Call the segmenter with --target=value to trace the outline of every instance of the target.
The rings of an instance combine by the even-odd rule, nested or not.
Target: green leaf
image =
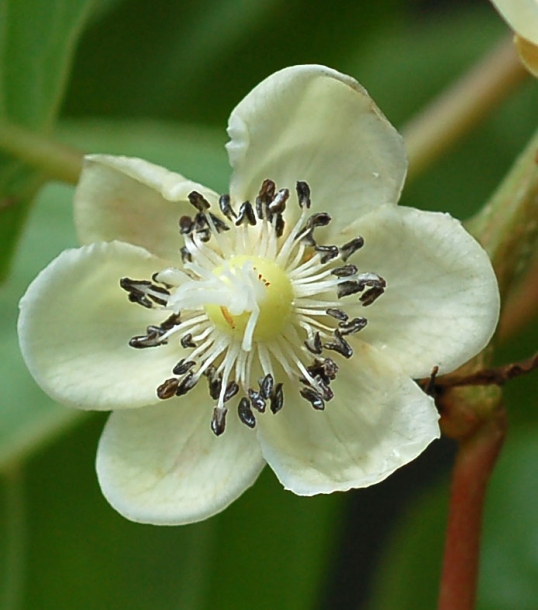
[[[77,39],[88,13],[93,0],[0,0],[0,133],[4,124],[12,123],[38,131],[48,131],[52,126],[62,98]],[[30,204],[42,181],[42,176],[6,154],[0,153],[0,279],[6,276],[15,247]]]

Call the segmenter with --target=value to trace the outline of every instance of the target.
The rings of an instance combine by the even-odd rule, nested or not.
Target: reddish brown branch
[[[482,514],[487,484],[505,437],[506,421],[504,409],[498,409],[494,416],[484,422],[473,435],[461,441],[453,473],[451,488],[449,511],[438,610],[472,610],[475,606],[478,571]]]

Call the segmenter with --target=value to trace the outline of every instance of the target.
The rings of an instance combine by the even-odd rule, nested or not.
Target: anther
[[[355,318],[349,321],[344,321],[339,323],[338,325],[343,336],[356,333],[363,329],[367,324],[367,318],[358,317],[360,318]]]
[[[247,201],[240,205],[239,213],[234,225],[239,226],[245,222],[252,226],[256,225],[256,217],[254,211],[250,202]]]
[[[335,351],[340,354],[346,358],[350,358],[353,354],[353,350],[351,347],[343,337],[341,332],[337,328],[334,332],[334,337],[335,341],[324,344],[323,348],[330,350]]]
[[[318,245],[314,247],[316,251],[321,254],[320,260],[324,264],[335,258],[339,255],[339,249],[335,246],[330,246]]]
[[[222,194],[219,199],[219,207],[224,216],[226,216],[230,221],[237,216],[231,205],[231,200],[229,194]]]
[[[343,322],[347,321],[349,317],[345,312],[340,309],[334,308],[328,308],[325,313],[336,319]]]
[[[270,401],[270,409],[274,415],[275,414],[282,409],[284,402],[283,387],[283,383],[278,383],[275,387],[272,395]]]
[[[176,395],[177,387],[178,389],[179,380],[176,378],[171,378],[166,380],[158,387],[156,391],[158,398],[162,399],[166,399],[171,398]]]
[[[177,314],[173,314],[168,317],[162,324],[161,322],[160,328],[164,331],[170,330],[171,329],[175,326],[180,324],[180,315],[179,313]]]
[[[266,406],[266,400],[262,397],[261,393],[251,389],[249,389],[248,394],[252,407],[261,413],[265,412]]]
[[[356,266],[351,264],[349,264],[341,267],[335,268],[331,270],[331,274],[337,277],[348,277],[357,274],[358,270]]]
[[[325,358],[320,364],[323,374],[327,380],[333,380],[335,379],[339,369],[338,365],[330,358]]]
[[[223,408],[215,407],[213,413],[211,424],[211,429],[216,436],[220,436],[225,430],[227,409]]]
[[[172,372],[176,375],[183,375],[189,371],[196,363],[195,361],[186,361],[185,359],[181,359],[174,367]]]
[[[306,182],[302,181],[298,181],[296,184],[296,190],[300,207],[309,209],[311,205],[310,193],[311,194],[310,188]]]
[[[364,284],[359,281],[349,280],[341,282],[337,286],[337,297],[342,298],[350,295],[355,294],[364,290]]]
[[[196,191],[192,191],[188,196],[189,201],[198,211],[203,212],[210,208],[210,204],[200,193]]]
[[[192,254],[191,254],[186,246],[184,246],[180,248],[180,253],[183,264],[185,264],[188,262],[192,262]]]
[[[280,214],[284,212],[287,202],[289,198],[289,190],[286,188],[280,189],[276,195],[268,205],[268,210],[270,214]]]
[[[276,237],[278,238],[282,236],[284,231],[285,223],[285,222],[282,215],[280,213],[276,215],[274,223],[275,233]]]
[[[238,393],[239,389],[239,388],[238,384],[234,381],[230,381],[227,386],[224,394],[223,401],[226,402],[228,401]]]
[[[194,223],[191,217],[185,215],[180,218],[179,221],[180,234],[185,235],[191,234],[194,228]]]
[[[209,386],[209,393],[212,399],[217,400],[219,398],[222,386],[222,379],[218,376],[209,378],[208,382]]]
[[[180,396],[185,394],[195,386],[198,380],[194,375],[192,371],[189,371],[185,377],[180,381],[176,390],[176,396]]]
[[[312,353],[318,355],[322,353],[322,347],[321,337],[318,331],[313,336],[307,339],[304,343],[305,347]]]
[[[311,403],[312,407],[317,410],[322,410],[326,407],[323,399],[321,395],[317,391],[310,387],[305,387],[300,390],[300,395],[304,398]]]
[[[376,299],[384,293],[386,286],[386,280],[375,274],[368,274],[372,276],[366,279],[360,280],[363,288],[368,287],[369,289],[364,292],[359,299],[363,306],[371,305]]]
[[[267,214],[269,203],[274,199],[276,186],[272,180],[267,179],[263,181],[263,182],[256,198],[255,205],[256,203],[256,212],[259,219],[263,219]]]
[[[311,215],[307,222],[307,226],[314,228],[326,226],[332,221],[331,216],[325,212],[321,212]]]
[[[160,345],[166,344],[166,341],[161,341],[161,338],[165,331],[161,327],[157,326],[148,326],[146,329],[146,335],[132,337],[129,342],[129,345],[134,348],[140,349],[152,347],[156,347]]]
[[[238,407],[238,414],[241,421],[243,423],[249,427],[254,428],[256,424],[256,420],[254,415],[251,409],[249,400],[244,396],[240,401]]]
[[[260,384],[260,393],[262,397],[266,400],[270,399],[273,391],[274,383],[274,379],[271,374],[267,374],[262,380]]]
[[[222,233],[222,232],[230,230],[230,227],[221,219],[212,213],[210,211],[209,215],[217,232],[218,233]]]
[[[350,256],[364,245],[364,241],[362,237],[358,236],[360,237],[355,238],[349,242],[340,247],[340,254],[341,258],[344,262],[347,261]]]
[[[194,348],[197,346],[196,345],[192,339],[192,333],[188,333],[182,337],[180,341],[182,347],[185,348]]]

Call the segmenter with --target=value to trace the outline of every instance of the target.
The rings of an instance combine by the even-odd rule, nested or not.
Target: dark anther
[[[335,379],[339,369],[338,365],[330,358],[326,358],[319,364],[323,372],[324,377],[328,380],[333,380]]]
[[[217,232],[218,233],[222,233],[222,232],[230,230],[230,227],[222,220],[218,217],[212,213],[209,213],[209,215]]]
[[[252,226],[256,225],[256,219],[254,211],[250,202],[246,200],[240,207],[238,216],[235,222],[236,226],[240,226],[242,223],[246,222]]]
[[[334,337],[335,341],[324,344],[324,349],[328,349],[339,353],[346,358],[350,358],[353,354],[353,351],[351,347],[343,337],[341,332],[337,328],[334,333]]]
[[[277,214],[275,218],[274,225],[276,237],[278,238],[282,236],[284,231],[285,223],[282,214]]]
[[[182,347],[185,348],[194,348],[197,346],[196,345],[192,339],[192,333],[188,333],[182,337],[180,341]]]
[[[322,345],[321,338],[319,332],[316,332],[315,334],[304,342],[305,347],[312,353],[318,355],[322,353]]]
[[[175,326],[180,324],[180,315],[179,313],[177,314],[173,314],[168,317],[162,324],[161,322],[160,328],[165,331],[167,331],[171,329]]]
[[[343,311],[339,309],[335,308],[328,308],[325,313],[340,321],[344,322],[348,320],[349,316]]]
[[[216,377],[209,380],[209,394],[214,400],[218,400],[221,391],[222,385],[222,381],[220,377]]]
[[[216,436],[220,436],[225,430],[227,409],[223,408],[215,407],[212,418],[211,425],[211,429]]]
[[[251,409],[249,400],[244,397],[240,401],[238,407],[238,414],[240,419],[242,423],[246,424],[249,428],[254,428],[256,424],[256,420],[254,415]]]
[[[266,400],[270,399],[273,391],[274,383],[274,379],[271,374],[267,374],[261,381],[260,386],[260,393],[262,397]]]
[[[364,241],[362,237],[358,237],[341,246],[340,250],[341,258],[344,262],[347,261],[350,256],[364,245]]]
[[[161,345],[166,344],[166,340],[160,341],[165,332],[162,327],[156,326],[148,326],[146,329],[146,335],[132,337],[129,342],[129,345],[134,348],[140,349],[154,347]]]
[[[296,184],[296,190],[300,207],[303,208],[310,208],[311,204],[310,196],[311,192],[310,193],[310,188],[306,182],[302,181],[298,181]]]
[[[339,249],[335,246],[329,246],[319,245],[315,246],[315,250],[321,254],[321,262],[324,264],[331,260],[335,258],[339,255]]]
[[[266,215],[266,212],[270,203],[273,199],[275,194],[276,184],[271,180],[265,179],[262,184],[259,192],[256,198],[255,205],[256,203],[256,212],[259,219],[263,219]]]
[[[341,267],[335,268],[331,270],[331,274],[338,277],[348,277],[357,274],[358,270],[356,266],[351,264],[349,264]]]
[[[349,281],[344,281],[338,284],[337,289],[337,294],[338,298],[342,298],[362,291],[364,289],[364,285],[359,281],[351,280],[347,280]]]
[[[276,214],[280,214],[284,212],[287,202],[289,198],[289,190],[286,188],[280,190],[269,204],[268,206],[268,210],[271,215]]]
[[[383,284],[380,284],[373,286],[363,294],[361,296],[359,300],[362,304],[366,307],[371,304],[385,292],[385,281],[383,280]]]
[[[203,212],[210,208],[210,204],[201,194],[196,191],[192,191],[188,196],[189,201],[199,212]]]
[[[147,280],[133,280],[129,278],[121,278],[119,283],[121,288],[128,292],[128,297],[129,301],[139,304],[147,308],[152,308],[153,304],[146,294],[146,288],[152,286],[151,282]]]
[[[321,395],[317,391],[310,387],[305,387],[300,390],[300,395],[304,398],[311,403],[312,407],[317,410],[322,410],[326,407],[323,399]]]
[[[234,220],[232,219],[237,216],[231,205],[230,195],[226,194],[222,194],[219,199],[219,207],[224,216],[225,216],[230,220]]]
[[[197,212],[194,218],[194,227],[192,228],[198,232],[202,231],[208,227],[208,223],[207,219],[206,214],[202,212]]]
[[[196,363],[195,361],[186,361],[185,359],[181,359],[174,367],[172,372],[176,375],[183,375],[189,371]]]
[[[235,381],[231,381],[227,384],[223,399],[224,402],[226,402],[236,395],[238,393],[239,389],[238,385]]]
[[[270,408],[273,414],[275,414],[282,409],[284,402],[283,387],[283,383],[279,383],[275,386],[270,402]]]
[[[175,396],[178,387],[179,381],[177,378],[171,378],[164,381],[156,390],[158,398],[163,399],[167,399]]]
[[[363,329],[367,324],[367,318],[358,317],[348,321],[344,321],[339,323],[338,325],[343,336],[356,333]]]
[[[327,226],[331,221],[331,216],[325,212],[321,212],[311,215],[307,222],[307,226],[312,228],[319,227]]]
[[[187,263],[188,262],[192,262],[192,256],[187,247],[183,246],[180,250],[181,257],[183,264]]]
[[[249,389],[248,394],[252,407],[261,413],[265,412],[266,406],[266,402],[261,393],[251,389]]]
[[[176,396],[180,396],[185,394],[195,386],[198,380],[194,375],[191,370],[179,383],[176,392]]]
[[[331,400],[334,396],[334,394],[328,383],[320,377],[316,377],[315,381],[321,393],[323,400],[327,402]]]
[[[142,293],[136,292],[131,292],[128,296],[129,301],[140,305],[146,308],[152,308],[153,306],[151,300],[147,298],[147,296]]]
[[[191,217],[185,215],[180,218],[179,221],[180,234],[189,234],[193,231],[194,225],[194,223]]]

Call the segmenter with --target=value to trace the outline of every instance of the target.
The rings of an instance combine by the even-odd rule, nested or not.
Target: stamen
[[[146,330],[146,335],[132,337],[129,342],[129,345],[134,348],[140,349],[160,346],[167,343],[167,341],[161,339],[166,332],[161,327],[155,326],[148,326]]]
[[[240,401],[238,407],[238,414],[241,422],[245,424],[252,429],[256,426],[256,420],[254,415],[251,409],[249,400],[244,397]]]
[[[315,250],[321,254],[321,262],[324,264],[335,258],[339,256],[339,251],[338,247],[334,246],[324,246],[316,245]]]
[[[273,391],[274,383],[274,379],[271,374],[267,374],[263,379],[260,384],[260,393],[262,397],[266,400],[270,399]]]
[[[345,312],[340,309],[334,308],[328,308],[326,311],[327,314],[333,317],[338,320],[343,322],[347,321],[349,317]]]
[[[191,370],[184,378],[180,381],[176,390],[176,395],[179,396],[184,395],[194,387],[198,381],[198,376],[197,378]]]
[[[263,181],[263,182],[255,202],[256,208],[256,212],[260,220],[268,216],[267,212],[269,204],[273,199],[275,194],[276,186],[272,180],[267,179]]]
[[[322,353],[322,343],[320,333],[316,332],[315,334],[304,342],[305,347],[312,353],[318,355]]]
[[[270,409],[274,415],[275,414],[282,409],[284,402],[283,387],[283,383],[278,383],[275,387],[272,395],[270,401]]]
[[[189,371],[194,365],[195,367],[196,362],[191,360],[187,361],[185,359],[181,359],[175,366],[172,371],[176,375],[183,375]]]
[[[307,208],[307,209],[311,207],[311,203],[310,194],[311,194],[309,185],[303,181],[298,181],[296,184],[296,190],[300,207],[303,208]]]
[[[158,398],[162,399],[166,399],[171,398],[176,395],[177,387],[178,389],[179,380],[176,378],[169,378],[162,383],[157,389],[157,394]]]
[[[189,201],[199,212],[203,212],[210,208],[210,204],[200,193],[196,191],[192,191],[188,196]]]
[[[353,318],[355,319],[345,322],[340,322],[338,326],[339,326],[342,335],[354,334],[358,332],[364,328],[367,324],[367,318]]]
[[[358,270],[355,265],[350,264],[346,265],[331,270],[331,274],[337,277],[348,277],[357,274]]]
[[[265,412],[266,408],[266,402],[261,393],[256,391],[252,389],[248,389],[248,396],[250,400],[252,407],[261,413]]]
[[[179,222],[180,234],[187,235],[191,234],[194,228],[194,223],[191,217],[185,215],[180,218]]]
[[[220,436],[225,430],[227,409],[223,408],[216,407],[213,412],[213,416],[211,422],[211,428],[213,432],[216,436]]]
[[[196,347],[196,343],[192,340],[192,333],[188,333],[182,337],[180,341],[182,347],[185,348],[194,348]]]
[[[340,247],[340,252],[341,258],[345,263],[351,255],[359,249],[363,247],[364,241],[362,237],[358,237]]]
[[[325,405],[324,401],[321,395],[313,389],[309,387],[305,387],[300,390],[300,395],[304,398],[311,403],[312,407],[317,410],[324,410]]]
[[[236,226],[247,223],[252,226],[256,225],[256,217],[254,211],[250,202],[246,201],[241,205],[239,210],[239,214],[235,223]]]
[[[353,350],[351,347],[343,337],[341,331],[337,329],[334,332],[334,336],[335,342],[324,343],[324,348],[330,350],[335,351],[343,356],[348,359],[353,355]]]
[[[238,216],[233,209],[231,203],[230,196],[227,194],[222,194],[219,199],[219,207],[224,216],[226,216],[229,220],[233,221],[233,219]]]

